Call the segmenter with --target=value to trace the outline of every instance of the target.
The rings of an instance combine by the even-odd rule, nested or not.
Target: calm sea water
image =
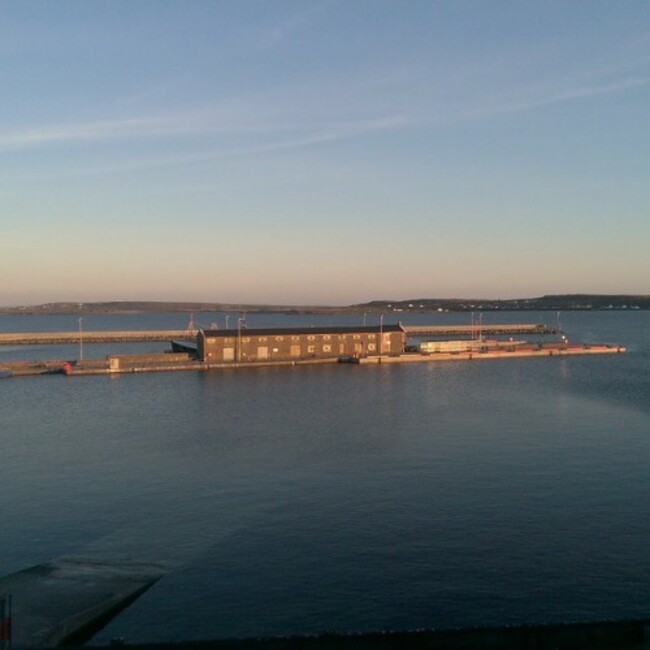
[[[625,355],[387,366],[335,366],[78,378],[52,377],[0,380],[0,575],[58,556],[128,557],[166,564],[168,575],[96,637],[98,643],[120,635],[133,642],[241,636],[509,624],[650,616],[650,313],[562,313],[562,324],[573,340],[623,343],[630,351]],[[86,328],[185,327],[186,315],[84,317]],[[0,330],[75,329],[75,317],[0,317]],[[253,315],[248,325],[359,322],[358,318]],[[75,358],[76,346],[0,350],[0,358]],[[516,321],[555,322],[556,314],[485,314],[483,322]],[[404,321],[463,322],[467,315],[435,314]],[[108,346],[85,346],[86,356],[103,356]],[[223,323],[224,314],[214,314],[200,320]]]

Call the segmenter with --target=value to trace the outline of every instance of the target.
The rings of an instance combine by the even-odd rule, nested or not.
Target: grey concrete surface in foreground
[[[0,578],[0,595],[11,594],[13,601],[12,632],[14,647],[53,647],[68,641],[83,642],[83,632],[99,627],[132,602],[164,575],[162,566],[125,561],[104,562],[93,559],[67,557],[58,559]]]
[[[0,578],[0,595],[13,594],[13,648],[40,648],[83,643],[114,616],[136,599],[164,575],[164,568],[160,565],[121,560],[99,561],[95,558],[65,557]],[[304,637],[243,639],[179,642],[122,646],[126,650],[401,650],[405,648],[419,650],[498,650],[514,648],[518,650],[569,650],[624,649],[649,650],[650,619],[624,621],[608,621],[551,625],[529,625],[493,628],[352,634],[328,634]]]

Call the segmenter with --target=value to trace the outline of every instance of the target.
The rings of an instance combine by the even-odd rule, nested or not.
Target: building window
[[[331,352],[331,345],[327,344],[324,344],[323,347],[323,352],[327,352],[327,353]]]
[[[353,339],[357,340],[361,338],[359,334],[354,334],[353,337]]]
[[[368,338],[371,339],[375,339],[375,334],[368,334]]]
[[[315,346],[313,345],[309,345],[307,348],[307,352],[310,354],[314,354],[315,352]]]
[[[291,336],[291,340],[294,341],[299,341],[300,339],[300,337],[298,336]]]
[[[242,343],[250,343],[250,337],[244,337],[241,339]]]
[[[373,351],[377,348],[376,347],[375,343],[368,343],[367,347],[368,351]]]
[[[282,336],[276,336],[275,339],[276,342],[282,342],[284,339],[284,337]]]
[[[267,337],[258,337],[258,341],[261,342],[265,342],[267,341]]]
[[[310,341],[314,341],[316,337],[313,335],[308,335],[307,339]]]
[[[331,336],[329,335],[324,335],[323,338],[325,340],[330,340],[331,338]]]

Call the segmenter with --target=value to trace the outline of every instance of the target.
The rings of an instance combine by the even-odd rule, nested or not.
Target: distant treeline
[[[0,314],[110,314],[177,312],[187,313],[216,312],[249,312],[306,313],[334,313],[351,309],[347,307],[262,305],[219,303],[187,302],[140,301],[114,301],[110,302],[59,302],[25,306],[0,307]]]
[[[650,295],[606,295],[584,294],[569,294],[567,295],[551,295],[535,298],[510,299],[506,300],[482,299],[416,299],[392,301],[373,301],[362,306],[373,310],[412,311],[540,311],[551,310],[555,311],[586,310],[650,310]]]
[[[489,299],[456,299],[426,298],[403,300],[379,300],[347,306],[294,306],[191,302],[135,301],[94,302],[85,303],[61,302],[30,306],[0,307],[0,314],[68,314],[174,312],[272,312],[290,314],[347,313],[397,311],[445,311],[456,312],[479,311],[546,311],[595,310],[650,310],[650,295],[617,295],[569,294],[542,296],[544,297],[501,300]]]

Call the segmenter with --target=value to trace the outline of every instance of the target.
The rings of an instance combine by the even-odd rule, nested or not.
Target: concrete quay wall
[[[102,361],[71,365],[62,372],[69,376],[111,374],[129,374],[153,372],[190,371],[230,370],[250,368],[298,366],[339,363],[337,358],[327,358],[290,361],[292,360],[249,362],[214,363],[206,363],[199,361],[188,361],[164,363],[145,363],[115,366],[111,367],[109,362]]]
[[[66,361],[62,360],[49,360],[45,361],[11,361],[0,363],[0,373],[13,377],[39,375],[44,375],[61,374]]]
[[[627,351],[623,346],[597,345],[576,345],[570,346],[555,345],[547,346],[518,347],[511,349],[500,348],[482,352],[438,353],[432,354],[408,353],[397,356],[372,356],[349,360],[356,364],[394,364],[420,362],[470,361],[475,360],[528,358],[533,357],[548,357],[586,355],[618,354]],[[332,357],[296,360],[264,361],[225,363],[206,363],[199,361],[181,361],[173,363],[139,363],[110,367],[106,362],[75,365],[66,370],[66,375],[118,374],[148,372],[179,371],[202,371],[249,368],[300,366],[338,363],[340,359]]]

